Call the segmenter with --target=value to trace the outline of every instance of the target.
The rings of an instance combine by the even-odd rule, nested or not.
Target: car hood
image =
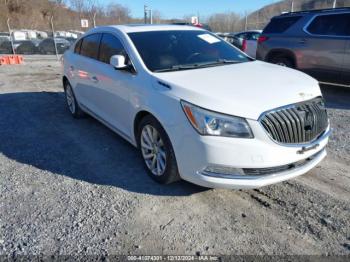
[[[169,85],[173,94],[179,98],[204,108],[218,112],[247,118],[257,120],[263,112],[283,106],[311,99],[322,95],[317,81],[304,73],[291,69],[259,61],[244,63],[236,64],[190,70],[160,73],[154,74],[158,83]]]

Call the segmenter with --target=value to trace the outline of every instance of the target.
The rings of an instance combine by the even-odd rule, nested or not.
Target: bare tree
[[[86,1],[84,0],[70,0],[70,2],[72,6],[78,13],[80,19],[82,19],[83,16],[82,16],[85,9],[85,5]]]
[[[117,24],[128,23],[130,20],[130,13],[131,13],[130,9],[126,7],[119,4],[110,4],[107,8],[107,13],[106,11],[107,16],[109,16],[113,22],[116,22]]]
[[[153,22],[154,24],[158,24],[162,23],[162,15],[160,11],[158,10],[153,10],[152,17],[153,15]]]
[[[228,13],[223,13],[215,14],[209,17],[208,22],[209,26],[215,31],[220,32],[233,32],[237,31],[240,27],[240,22],[242,18],[239,14],[232,12]]]

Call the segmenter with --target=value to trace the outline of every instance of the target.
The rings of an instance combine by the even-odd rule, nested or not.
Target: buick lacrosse
[[[305,173],[317,165],[326,155],[326,147],[330,131],[329,122],[318,82],[305,74],[291,69],[254,60],[212,33],[195,27],[174,25],[124,25],[100,27],[88,31],[64,54],[63,61],[64,67],[63,84],[69,110],[74,117],[79,117],[86,113],[100,121],[138,148],[148,173],[156,182],[167,183],[183,179],[205,187],[224,188],[256,188],[290,179]]]

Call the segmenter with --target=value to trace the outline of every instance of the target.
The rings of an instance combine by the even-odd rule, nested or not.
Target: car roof
[[[158,31],[180,30],[200,30],[207,31],[197,27],[186,25],[175,25],[159,24],[155,25],[145,24],[127,24],[125,25],[113,25],[97,27],[91,30],[91,32],[98,32],[102,30],[109,29],[117,29],[125,33],[141,32]]]
[[[319,13],[327,14],[328,13],[337,13],[350,12],[350,8],[348,7],[340,7],[340,8],[322,9],[304,10],[303,11],[289,12],[284,13],[275,17],[283,17],[297,15],[303,15]]]

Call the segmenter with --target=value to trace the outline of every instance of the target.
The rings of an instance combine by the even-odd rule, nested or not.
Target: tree
[[[160,24],[162,21],[162,16],[161,12],[157,10],[153,10],[152,12],[153,22],[155,24]]]
[[[84,11],[85,7],[85,5],[86,1],[84,0],[70,0],[70,2],[72,6],[78,13],[80,19],[82,19],[82,15]]]
[[[240,25],[241,17],[239,14],[232,12],[228,13],[220,13],[212,15],[209,17],[208,22],[209,26],[215,31],[220,32],[234,32],[239,30],[240,29]]]
[[[130,18],[130,13],[131,13],[130,9],[126,7],[119,4],[110,4],[109,6],[108,4],[106,15],[111,18],[111,19],[114,23],[115,20],[117,24],[129,23],[131,16]]]

